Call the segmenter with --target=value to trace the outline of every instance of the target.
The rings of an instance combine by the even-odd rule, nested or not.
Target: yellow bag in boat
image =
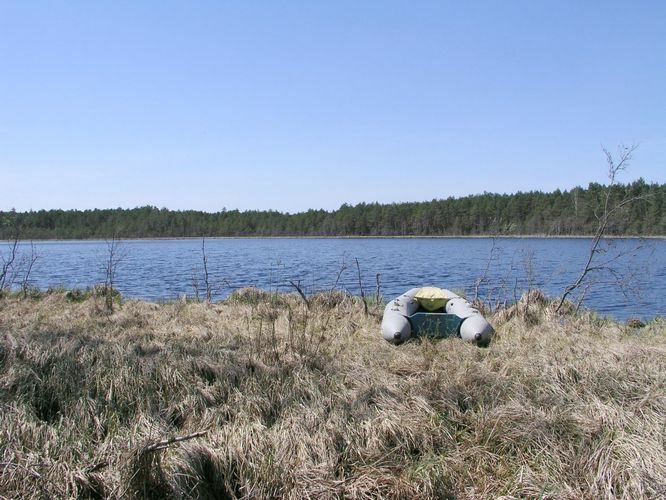
[[[442,289],[435,287],[422,287],[414,296],[417,300],[420,306],[431,312],[444,307],[448,299],[448,298]]]

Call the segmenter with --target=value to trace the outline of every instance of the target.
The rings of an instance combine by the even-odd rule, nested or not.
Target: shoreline
[[[556,240],[577,239],[592,239],[595,235],[556,235],[534,234],[522,234],[518,235],[379,235],[373,236],[351,235],[329,236],[222,236],[179,236],[114,238],[118,241],[157,241],[200,240],[204,238],[208,240],[276,239],[322,239],[331,240],[338,239],[342,240],[347,239],[351,240],[356,239],[384,239],[388,240],[401,239],[517,239],[549,239]],[[39,239],[21,238],[18,243],[35,242],[101,242],[108,241],[112,238],[55,238]],[[666,240],[666,235],[650,235],[646,236],[636,235],[609,235],[602,238],[609,240]],[[0,240],[1,243],[10,243],[14,240]]]

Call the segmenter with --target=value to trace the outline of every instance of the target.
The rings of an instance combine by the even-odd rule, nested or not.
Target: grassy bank
[[[363,304],[342,295],[311,297],[309,309],[298,296],[272,296],[246,290],[219,304],[127,302],[108,315],[100,298],[53,293],[35,298],[6,297],[0,300],[0,489],[1,497],[158,498],[338,498],[436,498],[541,497],[560,498],[657,497],[666,495],[666,322],[657,319],[641,329],[602,321],[586,314],[557,315],[538,296],[491,317],[498,334],[487,350],[454,339],[413,341],[398,347],[384,343],[379,333],[379,309],[365,316]]]

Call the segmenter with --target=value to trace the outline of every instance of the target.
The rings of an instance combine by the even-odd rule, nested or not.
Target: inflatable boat
[[[494,331],[492,327],[479,311],[475,308],[464,298],[448,290],[434,287],[424,287],[411,289],[388,303],[385,309],[381,326],[384,339],[395,344],[401,343],[412,337],[420,336],[437,337],[457,336],[467,341],[482,347],[488,346]]]

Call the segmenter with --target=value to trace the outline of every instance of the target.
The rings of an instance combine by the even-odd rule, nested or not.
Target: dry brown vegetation
[[[365,315],[363,303],[338,293],[309,299],[309,309],[299,296],[275,296],[250,289],[218,304],[180,302],[161,305],[129,301],[107,314],[102,298],[56,292],[31,298],[7,297],[0,300],[0,497],[6,498],[340,498],[518,498],[653,498],[666,496],[666,324],[658,319],[641,328],[603,321],[584,313],[558,313],[538,293],[491,317],[498,334],[489,348],[483,350],[456,339],[412,341],[396,348],[380,339],[378,314]]]

